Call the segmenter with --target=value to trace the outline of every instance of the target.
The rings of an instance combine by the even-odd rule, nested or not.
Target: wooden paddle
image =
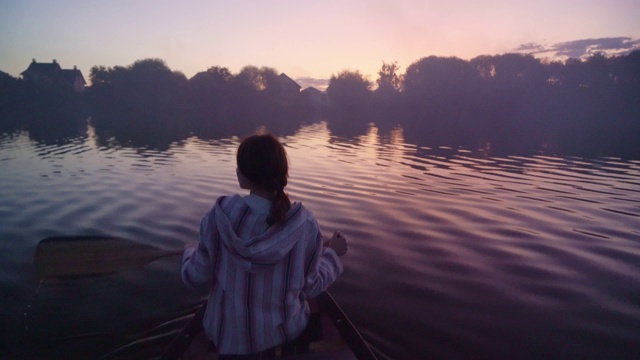
[[[40,241],[36,248],[34,263],[36,264],[37,275],[42,278],[102,275],[114,273],[140,267],[163,257],[179,255],[183,253],[182,249],[165,250],[153,246],[119,238],[95,236],[72,236],[68,237],[50,237]]]

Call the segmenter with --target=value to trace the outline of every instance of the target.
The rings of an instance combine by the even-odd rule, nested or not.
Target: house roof
[[[38,63],[34,58],[32,62],[26,70],[21,73],[23,77],[27,76],[32,77],[43,77],[52,80],[62,81],[69,84],[74,84],[79,78],[83,85],[87,84],[80,70],[75,67],[72,69],[62,69],[55,59],[52,63]]]
[[[303,90],[302,91],[303,94],[310,93],[318,94],[322,93],[322,91],[314,87],[310,86],[311,87],[308,87]]]
[[[61,70],[60,66],[55,60],[51,63],[37,63],[34,58],[32,62],[26,70],[21,73],[22,76],[26,73],[38,73],[49,74]]]
[[[282,72],[279,76],[280,79],[282,83],[288,86],[296,86],[299,90],[301,87],[300,85],[285,74],[283,73]]]
[[[65,69],[61,70],[59,75],[62,80],[72,83],[79,77],[84,85],[86,82],[80,70],[79,70],[75,68],[73,69]]]

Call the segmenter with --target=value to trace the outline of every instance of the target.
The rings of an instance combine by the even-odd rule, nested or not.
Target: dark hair
[[[287,185],[288,173],[288,163],[286,151],[282,144],[271,134],[252,135],[243,140],[238,149],[237,154],[237,166],[241,173],[245,177],[257,186],[267,190],[272,190],[275,194],[272,199],[272,205],[269,217],[266,219],[269,225],[284,223],[287,213],[291,206],[288,196],[284,191],[284,187]]]

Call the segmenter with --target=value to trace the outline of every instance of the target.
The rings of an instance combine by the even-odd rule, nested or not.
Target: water
[[[325,122],[303,126],[293,134],[283,137],[291,162],[289,195],[313,211],[327,234],[338,229],[350,238],[350,251],[343,259],[346,271],[330,291],[382,358],[566,358],[621,359],[640,358],[640,161],[609,158],[592,159],[536,156],[488,157],[471,150],[444,147],[432,148],[406,143],[401,128],[382,133],[373,126],[357,137],[335,136]],[[196,239],[200,218],[218,195],[238,192],[234,159],[239,138],[204,140],[194,137],[173,144],[164,151],[104,144],[89,128],[88,134],[54,146],[34,142],[25,134],[0,135],[0,285],[2,289],[2,334],[0,358],[97,358],[108,354],[141,358],[155,354],[201,297],[180,285],[177,257],[166,258],[139,269],[102,277],[38,281],[33,264],[34,248],[41,238],[56,235],[110,235],[136,240],[166,249],[179,248]]]

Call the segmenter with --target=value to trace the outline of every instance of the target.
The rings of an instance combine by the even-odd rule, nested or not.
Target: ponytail
[[[270,226],[276,224],[283,224],[286,219],[286,215],[291,206],[291,202],[284,189],[287,184],[288,172],[288,161],[285,149],[279,141],[272,134],[265,134],[261,135],[256,135],[246,138],[240,145],[236,156],[238,168],[243,175],[255,185],[259,187],[273,192],[272,204],[269,216],[267,218],[267,222]]]
[[[276,224],[280,224],[284,223],[286,219],[286,215],[289,210],[291,206],[291,202],[287,194],[285,193],[283,188],[281,188],[276,190],[276,194],[273,199],[270,214],[266,221],[270,225]]]

